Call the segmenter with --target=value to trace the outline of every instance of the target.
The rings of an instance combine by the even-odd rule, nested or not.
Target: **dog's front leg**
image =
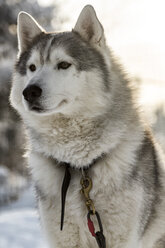
[[[78,232],[79,232],[78,228],[72,221],[69,216],[65,215],[65,221],[64,230],[60,231],[61,202],[61,188],[62,182],[64,175],[64,168],[59,167],[52,159],[48,158],[41,154],[36,152],[31,152],[29,158],[29,165],[31,169],[32,175],[33,180],[35,184],[38,197],[38,203],[40,216],[42,227],[49,244],[50,248],[80,248],[78,241]]]
[[[79,241],[79,230],[77,226],[72,223],[68,222],[66,219],[65,224],[63,231],[60,230],[60,213],[56,211],[55,207],[49,206],[51,207],[47,206],[42,202],[39,203],[39,208],[41,219],[43,230],[45,234],[50,248],[80,248]]]

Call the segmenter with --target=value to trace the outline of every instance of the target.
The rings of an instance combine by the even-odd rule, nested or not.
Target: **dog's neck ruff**
[[[76,170],[81,170],[82,176],[81,180],[80,182],[82,187],[81,192],[84,196],[86,206],[88,210],[87,221],[88,219],[88,228],[92,235],[96,240],[99,248],[106,248],[106,243],[105,238],[103,234],[103,229],[100,217],[98,213],[95,209],[95,208],[94,204],[89,195],[89,193],[92,188],[92,179],[88,177],[87,173],[90,168],[97,162],[105,156],[105,154],[100,154],[102,155],[92,160],[92,162],[88,165],[84,166],[80,169]],[[62,231],[64,223],[65,205],[66,196],[68,188],[70,184],[71,179],[71,175],[70,170],[76,169],[75,166],[74,166],[69,163],[64,162],[60,162],[60,166],[65,166],[65,173],[62,185],[61,192],[61,231]],[[91,215],[95,215],[97,219],[100,230],[101,231],[99,231],[95,233],[95,229],[93,223],[90,218]]]
[[[59,166],[68,166],[70,169],[79,171],[86,170],[90,169],[92,167],[99,161],[105,157],[106,155],[107,154],[103,153],[101,155],[93,159],[92,159],[91,163],[84,165],[83,165],[80,167],[78,167],[74,164],[68,162],[58,161],[59,160],[55,159],[57,161]]]

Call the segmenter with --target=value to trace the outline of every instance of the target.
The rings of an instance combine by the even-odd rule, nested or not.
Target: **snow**
[[[36,203],[34,198],[34,194],[32,186],[26,189],[21,196],[18,201],[0,209],[0,248],[33,248],[31,247],[38,248],[47,248],[46,243],[43,237],[39,221],[39,217],[37,211],[35,207]]]
[[[106,38],[108,43],[115,53],[115,55],[119,56],[121,62],[131,75],[136,77],[137,76],[145,80],[148,79],[152,79],[156,82],[165,80],[164,66],[165,48],[164,44],[165,40],[165,32],[161,32],[164,30],[165,17],[164,13],[165,5],[165,0],[140,0],[136,1],[126,0],[125,1],[121,0],[112,1],[106,0],[98,1],[100,0],[78,0],[80,1],[71,0],[67,1],[63,0],[56,0],[55,2],[58,7],[58,12],[55,7],[54,14],[55,19],[51,22],[56,29],[58,20],[62,20],[59,26],[59,30],[71,30],[74,26],[80,12],[86,4],[92,4],[96,11],[97,15],[105,30]],[[48,2],[43,0],[38,0],[39,3]],[[49,0],[48,4],[52,2]]]
[[[2,165],[0,165],[0,206],[2,206],[5,204],[6,204],[12,200],[16,200],[19,196],[20,192],[25,188],[27,184],[27,180],[22,176],[14,172],[12,172],[6,167]]]

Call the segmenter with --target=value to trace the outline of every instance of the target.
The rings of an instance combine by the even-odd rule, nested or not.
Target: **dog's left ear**
[[[76,24],[73,30],[73,32],[75,32],[79,33],[82,38],[94,45],[97,45],[101,47],[106,45],[105,44],[104,30],[96,15],[96,13],[94,9],[91,5],[88,5],[84,7],[79,16]]]

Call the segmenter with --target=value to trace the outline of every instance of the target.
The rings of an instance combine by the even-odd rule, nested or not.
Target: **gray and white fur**
[[[93,181],[93,188],[91,192],[91,197],[94,201],[95,206],[101,217],[108,248],[159,248],[165,247],[165,202],[165,179],[164,156],[149,129],[144,123],[139,113],[129,80],[114,58],[106,43],[103,27],[98,20],[93,7],[88,5],[82,11],[72,32],[48,33],[27,13],[21,12],[18,17],[18,37],[19,51],[14,73],[10,99],[12,106],[19,112],[26,126],[29,139],[29,167],[39,195],[39,209],[42,226],[48,241],[50,248],[97,248],[96,242],[89,232],[86,222],[87,211],[80,190],[80,180],[81,174],[79,169],[90,164],[93,160],[104,154],[89,170],[89,175]],[[60,208],[61,186],[65,169],[59,166],[59,162],[68,162],[75,168],[72,172],[72,179],[67,196],[64,231],[60,232]]]

